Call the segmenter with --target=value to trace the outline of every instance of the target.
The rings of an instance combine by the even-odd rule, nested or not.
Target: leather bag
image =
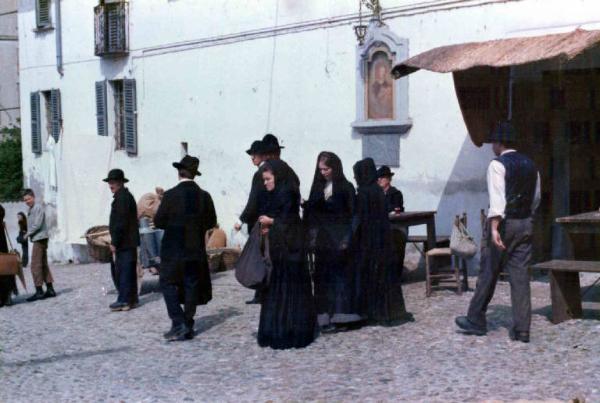
[[[26,286],[19,253],[14,249],[13,245],[8,233],[6,226],[4,222],[2,222],[3,230],[6,236],[7,241],[9,245],[9,253],[0,253],[0,275],[4,275],[8,276],[13,275],[17,275],[25,288]]]
[[[268,235],[262,235],[259,222],[253,228],[247,241],[235,266],[235,276],[239,283],[245,287],[252,289],[259,290],[267,288],[272,270],[272,265],[269,254],[269,244]]]

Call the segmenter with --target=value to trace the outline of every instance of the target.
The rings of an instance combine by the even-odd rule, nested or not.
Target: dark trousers
[[[118,302],[131,304],[132,303],[136,303],[138,299],[137,294],[137,272],[136,268],[137,264],[137,253],[136,249],[125,249],[116,251],[116,259],[115,264],[116,274],[116,278],[118,282]]]
[[[529,332],[531,320],[531,299],[529,267],[531,262],[532,250],[532,218],[526,219],[507,219],[502,222],[500,230],[503,242],[506,247],[506,251],[501,251],[494,246],[491,239],[491,223],[487,220],[484,230],[484,234],[482,238],[481,265],[475,292],[470,304],[468,312],[468,319],[473,323],[479,326],[486,327],[486,314],[487,308],[493,296],[499,275],[503,268],[509,275],[513,320],[513,330],[520,332]]]
[[[196,261],[188,261],[183,263],[183,281],[178,283],[168,280],[166,277],[160,276],[160,283],[168,314],[173,326],[177,327],[183,324],[193,328],[194,321],[194,317],[198,300],[198,294],[200,278],[200,274],[199,269],[200,263]],[[180,301],[183,301],[184,308],[181,307]],[[182,294],[184,299],[179,299]]]

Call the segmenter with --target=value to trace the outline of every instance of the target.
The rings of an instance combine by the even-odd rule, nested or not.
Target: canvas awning
[[[483,67],[499,68],[522,65],[541,61],[554,60],[563,63],[570,61],[587,50],[600,44],[600,30],[586,30],[578,29],[572,32],[531,37],[522,37],[452,45],[435,48],[417,55],[395,65],[392,70],[392,74],[397,79],[421,69],[442,73],[453,72],[457,94],[465,122],[474,143],[479,147],[483,142],[489,129],[489,121],[491,117],[465,110],[464,105],[471,101],[463,98],[471,93],[458,91],[460,83],[468,83],[472,72],[480,72]],[[500,79],[505,75],[500,74],[496,79]]]

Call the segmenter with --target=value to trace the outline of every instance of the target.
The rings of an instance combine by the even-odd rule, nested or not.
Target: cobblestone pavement
[[[532,340],[530,344],[510,342],[507,329],[510,323],[509,288],[507,283],[500,283],[489,311],[490,331],[486,337],[467,336],[457,333],[453,321],[454,316],[465,313],[471,292],[458,296],[451,291],[437,291],[432,298],[424,298],[424,282],[404,285],[408,309],[415,314],[416,322],[394,328],[369,327],[346,333],[323,336],[306,349],[281,351],[260,348],[255,341],[259,307],[243,304],[253,293],[237,284],[231,272],[217,274],[214,279],[214,300],[197,313],[197,336],[193,341],[169,344],[163,341],[162,334],[169,326],[163,301],[157,291],[157,277],[145,275],[140,308],[124,313],[110,313],[107,307],[115,298],[107,265],[91,264],[53,267],[59,298],[29,303],[21,296],[14,307],[0,309],[0,401],[145,401],[273,401],[292,400],[353,401],[359,400],[440,402],[461,401],[567,400],[581,395],[589,402],[600,402],[600,322],[596,317],[553,325],[549,321],[549,288],[547,282],[534,281]],[[590,284],[596,279],[592,276],[584,276],[581,283]],[[598,300],[598,289],[584,298]],[[599,312],[587,309],[586,315],[593,316]]]

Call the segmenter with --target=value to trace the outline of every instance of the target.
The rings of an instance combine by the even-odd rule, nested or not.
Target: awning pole
[[[513,96],[513,90],[514,70],[514,66],[510,66],[509,74],[508,93],[508,113],[507,120],[510,121],[512,120],[512,116]]]

